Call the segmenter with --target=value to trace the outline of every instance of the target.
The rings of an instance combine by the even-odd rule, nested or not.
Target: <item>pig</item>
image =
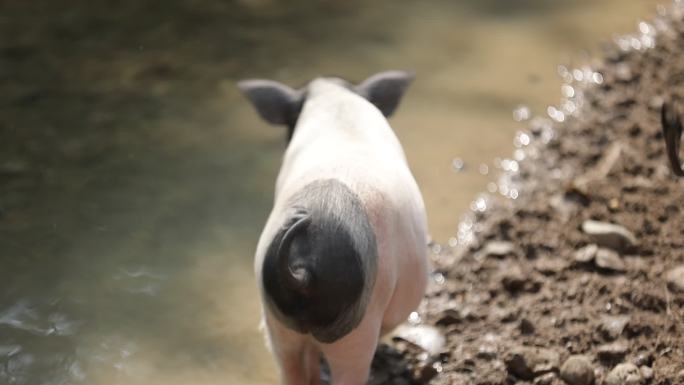
[[[380,337],[402,323],[419,304],[425,292],[427,281],[427,220],[423,199],[400,144],[386,119],[395,111],[413,75],[402,71],[387,71],[375,75],[357,85],[337,77],[319,77],[298,90],[270,80],[245,80],[237,84],[263,119],[270,123],[287,127],[288,144],[276,183],[274,205],[258,242],[255,257],[255,272],[262,300],[262,318],[267,343],[279,366],[282,383],[286,385],[319,385],[321,355],[331,368],[331,385],[363,385],[368,380],[371,362]]]

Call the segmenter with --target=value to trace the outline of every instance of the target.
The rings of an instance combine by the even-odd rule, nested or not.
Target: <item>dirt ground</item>
[[[432,245],[436,273],[413,327],[434,326],[445,338],[445,344],[430,355],[420,339],[395,337],[389,345],[382,345],[375,361],[372,383],[489,384],[684,384],[684,270],[684,240],[684,178],[676,178],[669,168],[660,123],[660,109],[665,97],[684,106],[684,8],[677,2],[673,9],[660,8],[660,16],[651,23],[641,23],[637,34],[625,37],[605,48],[604,58],[579,71],[559,70],[567,80],[564,105],[550,112],[556,119],[535,118],[529,121],[528,130],[516,136],[516,163],[505,159],[498,191],[509,196],[514,188],[518,199],[477,198],[472,215],[464,220],[453,245]],[[559,118],[557,111],[567,112]]]

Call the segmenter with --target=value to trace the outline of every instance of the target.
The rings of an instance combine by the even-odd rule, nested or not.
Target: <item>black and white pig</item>
[[[254,105],[260,116],[270,123],[287,126],[289,143],[276,184],[274,206],[259,240],[255,257],[255,271],[263,302],[263,319],[268,342],[281,370],[282,383],[288,385],[309,385],[321,383],[319,365],[322,353],[331,368],[331,385],[363,385],[368,379],[371,361],[380,337],[404,321],[417,306],[424,294],[427,281],[427,228],[425,208],[418,186],[410,171],[402,148],[386,119],[396,108],[413,76],[401,71],[388,71],[375,75],[358,85],[333,77],[317,78],[301,89],[296,90],[276,82],[265,80],[247,80],[239,83],[239,87]]]

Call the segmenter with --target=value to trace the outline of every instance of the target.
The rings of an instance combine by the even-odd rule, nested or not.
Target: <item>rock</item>
[[[535,378],[533,382],[533,385],[553,385],[557,377],[555,372],[550,372]]]
[[[558,353],[550,349],[526,347],[517,347],[508,352],[504,358],[505,363],[507,368],[510,373],[519,378],[525,380],[531,380],[543,374],[558,370],[560,358]]]
[[[535,261],[534,268],[542,274],[549,275],[556,274],[564,270],[567,266],[564,260],[559,258],[545,257],[541,257]]]
[[[654,373],[653,369],[647,366],[641,366],[639,369],[642,378],[647,382],[648,382],[653,379]]]
[[[490,257],[497,257],[502,258],[508,255],[513,254],[515,247],[511,242],[501,241],[489,241],[484,247],[482,252],[485,256]]]
[[[630,316],[602,316],[601,321],[600,329],[604,337],[610,340],[614,340],[618,338],[622,333],[625,328],[629,322],[631,318]]]
[[[617,341],[612,343],[602,345],[597,348],[597,354],[599,359],[603,361],[612,362],[620,361],[624,358],[628,351],[628,346],[625,342],[621,341]]]
[[[440,318],[436,321],[436,325],[446,327],[454,324],[458,324],[464,322],[465,320],[459,311],[455,309],[447,309],[442,312]]]
[[[397,328],[393,334],[393,338],[398,338],[409,342],[419,347],[431,355],[436,355],[441,351],[445,343],[445,339],[441,332],[435,327],[428,325],[408,325],[404,324]]]
[[[630,363],[623,363],[618,365],[612,370],[607,375],[604,380],[604,385],[639,385],[642,381],[642,377],[639,369],[634,365]]]
[[[522,334],[525,335],[530,335],[534,333],[535,332],[535,328],[531,321],[530,322],[527,318],[523,318],[520,322],[519,328]]]
[[[496,358],[498,354],[498,346],[500,342],[500,336],[490,333],[486,333],[484,337],[479,340],[478,347],[478,351],[475,357],[482,359],[491,360]]]
[[[579,249],[573,254],[573,258],[576,262],[581,263],[586,263],[590,262],[594,259],[596,254],[598,250],[598,246],[595,244],[590,244],[586,246]]]
[[[582,223],[582,231],[592,237],[593,241],[601,247],[607,247],[617,251],[624,251],[637,245],[637,239],[630,231],[623,227],[615,224],[605,222],[601,222],[593,220],[587,220]]]
[[[588,357],[581,355],[573,355],[567,359],[561,368],[560,373],[561,378],[569,385],[591,385],[594,381],[594,369],[590,359]]]
[[[476,355],[477,358],[488,360],[491,360],[497,357],[497,349],[496,345],[489,343],[483,343],[485,344],[481,344],[478,348],[478,351]]]
[[[595,258],[595,262],[597,266],[603,269],[612,271],[617,272],[626,272],[626,266],[624,262],[620,257],[618,253],[612,250],[603,248],[599,248],[596,254]]]
[[[523,273],[519,266],[513,265],[514,266],[509,266],[502,269],[503,270],[500,274],[500,280],[504,288],[508,291],[512,293],[516,293],[524,290],[527,285],[528,281],[527,277]]]
[[[634,360],[633,363],[638,366],[650,366],[653,362],[653,356],[649,353],[643,352],[639,354],[638,354]]]
[[[680,265],[669,271],[666,275],[666,280],[669,286],[672,290],[677,291],[684,292],[684,265]]]

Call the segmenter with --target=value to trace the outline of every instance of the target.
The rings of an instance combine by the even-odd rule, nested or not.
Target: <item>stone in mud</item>
[[[506,290],[512,293],[516,293],[523,290],[526,285],[527,279],[522,272],[519,266],[509,266],[511,267],[506,269],[500,274],[500,279],[503,286]]]
[[[464,317],[461,314],[458,310],[454,309],[445,309],[442,313],[439,319],[436,321],[436,325],[444,327],[449,326],[455,324],[459,324],[465,321]]]
[[[624,251],[637,245],[637,239],[631,232],[622,226],[610,223],[591,220],[587,220],[582,223],[582,231],[592,237],[593,241],[602,247],[607,247],[617,251]]]
[[[598,246],[595,244],[590,244],[579,249],[573,254],[573,258],[575,262],[580,263],[586,263],[590,262],[594,259],[596,254],[598,250]]]
[[[642,352],[637,355],[634,360],[633,363],[638,366],[651,366],[653,362],[653,355],[649,353],[645,352]]]
[[[595,262],[597,266],[603,269],[612,271],[617,272],[626,272],[626,267],[624,261],[621,259],[619,254],[613,250],[603,248],[599,248],[597,252],[595,258]]]
[[[564,270],[567,266],[564,260],[559,258],[555,258],[544,256],[537,259],[534,265],[534,268],[541,273],[545,275],[551,275],[556,274]]]
[[[613,340],[617,339],[622,333],[625,328],[629,322],[631,318],[630,316],[602,316],[601,321],[600,330],[602,334],[606,339]]]
[[[614,362],[622,360],[628,352],[628,346],[626,342],[621,341],[617,341],[612,343],[602,345],[597,348],[597,354],[599,359],[605,362]]]
[[[562,366],[560,372],[561,378],[569,385],[591,385],[594,381],[594,369],[590,359],[588,357],[581,355],[573,355],[568,358]]]
[[[531,380],[543,374],[558,370],[560,358],[558,353],[550,349],[527,347],[516,347],[507,353],[504,359],[507,369],[509,373],[523,380]]]
[[[642,377],[644,381],[648,382],[653,379],[654,373],[653,369],[647,366],[642,366],[639,368],[641,376]]]
[[[677,291],[684,292],[684,265],[680,265],[669,271],[666,275],[666,280],[669,287],[673,290]]]
[[[506,256],[514,253],[515,247],[511,242],[501,241],[489,241],[484,247],[482,252],[484,256],[491,257],[495,257],[502,258]]]
[[[618,365],[612,370],[607,375],[604,380],[604,385],[639,385],[642,381],[642,377],[639,368],[634,365],[630,363],[623,363]]]
[[[521,319],[519,327],[520,331],[523,335],[530,335],[534,333],[535,332],[535,328],[531,321],[530,321],[526,318],[522,318],[524,319]]]
[[[486,360],[491,360],[497,357],[497,349],[496,345],[489,343],[484,343],[478,347],[478,350],[476,356],[478,358]]]
[[[396,330],[393,334],[393,339],[397,338],[408,342],[419,347],[429,354],[434,355],[438,354],[443,348],[445,343],[445,339],[441,332],[435,327],[428,325],[407,325],[405,324],[396,329]]]
[[[533,385],[554,385],[556,382],[557,377],[556,373],[552,372],[550,372],[535,378],[533,382]]]

